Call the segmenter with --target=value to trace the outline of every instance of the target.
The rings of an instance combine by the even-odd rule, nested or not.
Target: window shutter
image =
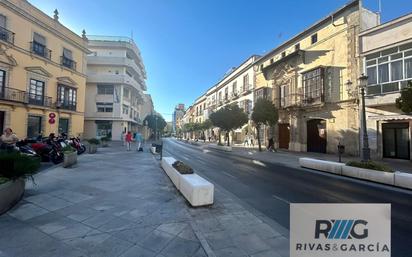
[[[63,49],[63,56],[71,60],[72,60],[72,51],[68,49],[64,48]]]
[[[6,16],[0,14],[0,27],[5,28],[6,28]]]
[[[33,41],[34,41],[45,46],[46,45],[46,41],[45,37],[37,33],[34,33],[33,36]]]

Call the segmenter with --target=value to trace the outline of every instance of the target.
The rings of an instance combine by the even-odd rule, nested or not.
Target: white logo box
[[[290,257],[380,257],[387,257],[391,256],[391,204],[290,204]]]

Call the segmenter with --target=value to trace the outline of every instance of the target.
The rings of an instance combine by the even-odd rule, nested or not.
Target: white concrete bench
[[[214,194],[214,185],[205,179],[196,174],[187,174],[183,175],[178,172],[172,165],[176,160],[171,157],[163,157],[162,160],[161,165],[164,170],[171,180],[176,187],[189,202],[193,206],[200,206],[213,204]]]
[[[324,171],[327,172],[341,175],[342,173],[342,167],[346,165],[343,163],[328,161],[321,160],[310,158],[299,158],[299,163],[301,167]]]
[[[394,173],[390,172],[377,171],[375,170],[361,168],[350,166],[346,166],[342,167],[342,175],[352,177],[358,178],[362,179],[381,183],[390,185],[394,185],[395,176]]]
[[[198,206],[209,205],[213,204],[214,192],[214,185],[208,181],[196,174],[181,175],[180,186],[180,191],[190,203],[193,206]]]

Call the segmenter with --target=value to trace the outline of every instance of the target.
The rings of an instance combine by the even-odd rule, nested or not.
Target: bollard
[[[337,147],[338,149],[339,162],[341,163],[341,157],[342,155],[345,151],[345,146],[340,144],[340,142],[339,142]]]

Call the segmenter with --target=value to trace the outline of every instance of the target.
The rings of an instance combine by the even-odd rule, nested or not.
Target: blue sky
[[[80,35],[83,27],[88,34],[101,35],[133,36],[142,53],[148,76],[148,92],[152,95],[156,110],[161,113],[167,120],[171,120],[171,114],[175,105],[181,102],[188,106],[208,88],[218,81],[227,70],[242,63],[245,59],[253,54],[262,55],[346,3],[348,0],[291,0],[287,1],[273,0],[127,0],[115,1],[111,0],[28,0],[33,4],[52,17],[54,8],[59,9],[61,22]],[[382,0],[382,22],[387,21],[412,11],[411,0]],[[365,0],[363,5],[376,12],[378,0]]]

